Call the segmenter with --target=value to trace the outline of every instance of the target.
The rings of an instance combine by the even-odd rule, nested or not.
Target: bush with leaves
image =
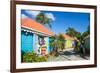
[[[26,52],[23,56],[24,63],[25,62],[34,62],[32,61],[36,58],[36,54],[33,52]]]
[[[39,56],[35,53],[33,52],[26,52],[23,56],[23,62],[28,62],[26,63],[35,62],[43,62],[47,61],[47,57]]]
[[[45,57],[39,56],[33,60],[35,61],[33,62],[46,62],[47,60],[47,58]]]

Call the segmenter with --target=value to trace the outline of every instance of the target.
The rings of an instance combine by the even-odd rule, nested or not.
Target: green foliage
[[[75,37],[80,40],[81,40],[81,33],[79,32],[77,32]]]
[[[83,31],[82,38],[83,40],[86,36],[90,35],[90,25],[88,25],[87,29],[84,33]]]
[[[65,47],[64,48],[65,45],[65,39],[62,34],[59,34],[58,37],[59,47],[62,51]]]
[[[58,40],[63,41],[65,40],[62,34],[59,34],[58,36]]]
[[[26,52],[23,56],[23,57],[24,62],[30,63],[31,62],[43,62],[47,61],[47,58],[45,57],[35,55],[37,54],[33,52]]]
[[[23,62],[23,56],[25,53],[22,49],[21,51],[21,62]]]
[[[51,29],[52,27],[51,25],[52,19],[48,18],[43,12],[40,12],[36,17],[36,21],[44,25],[48,25]]]
[[[37,15],[36,20],[36,21],[41,23],[44,24],[45,24],[46,17],[44,13],[41,12],[41,13]]]
[[[80,53],[80,47],[81,43],[79,41],[78,43],[74,50],[76,53]]]
[[[81,33],[75,30],[75,29],[70,27],[66,30],[66,34],[70,35],[72,37],[76,37],[78,40],[83,41],[84,38],[90,34],[90,26],[88,26],[86,31],[81,34]]]
[[[80,40],[81,38],[81,33],[77,31],[73,28],[69,27],[66,31],[66,35],[67,34],[72,37],[75,37]]]
[[[36,54],[33,52],[28,52],[24,54],[23,57],[24,62],[33,62],[33,59],[36,58]]]
[[[64,49],[65,41],[65,40],[62,34],[58,34],[60,35],[53,37],[51,42],[50,45],[51,47],[56,49],[58,52],[59,49],[63,50]]]
[[[40,56],[42,57],[38,57],[34,59],[34,62],[43,62],[47,61],[47,58],[45,57]]]
[[[75,37],[77,32],[74,28],[69,27],[66,31],[66,34],[70,35],[71,37]]]

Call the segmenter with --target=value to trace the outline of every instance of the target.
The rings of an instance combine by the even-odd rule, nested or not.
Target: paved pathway
[[[71,61],[76,60],[86,60],[87,59],[88,60],[89,59],[88,55],[86,58],[82,58],[79,54],[75,54],[75,52],[73,52],[73,48],[69,49],[67,49],[62,52],[59,52],[59,56],[55,57],[53,56],[49,57],[48,61],[68,61],[73,60]]]

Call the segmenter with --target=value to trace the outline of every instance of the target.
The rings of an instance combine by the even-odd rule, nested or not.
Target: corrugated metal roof
[[[30,29],[34,29],[33,30],[38,32],[43,33],[49,36],[53,36],[56,35],[47,28],[41,24],[30,18],[22,18],[21,25],[21,26],[25,28],[25,27]]]

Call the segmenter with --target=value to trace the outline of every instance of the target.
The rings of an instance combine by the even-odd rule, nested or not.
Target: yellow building
[[[68,48],[72,48],[73,47],[72,43],[73,45],[74,39],[74,38],[68,35],[64,34],[62,34],[65,39],[65,48],[67,49]]]

